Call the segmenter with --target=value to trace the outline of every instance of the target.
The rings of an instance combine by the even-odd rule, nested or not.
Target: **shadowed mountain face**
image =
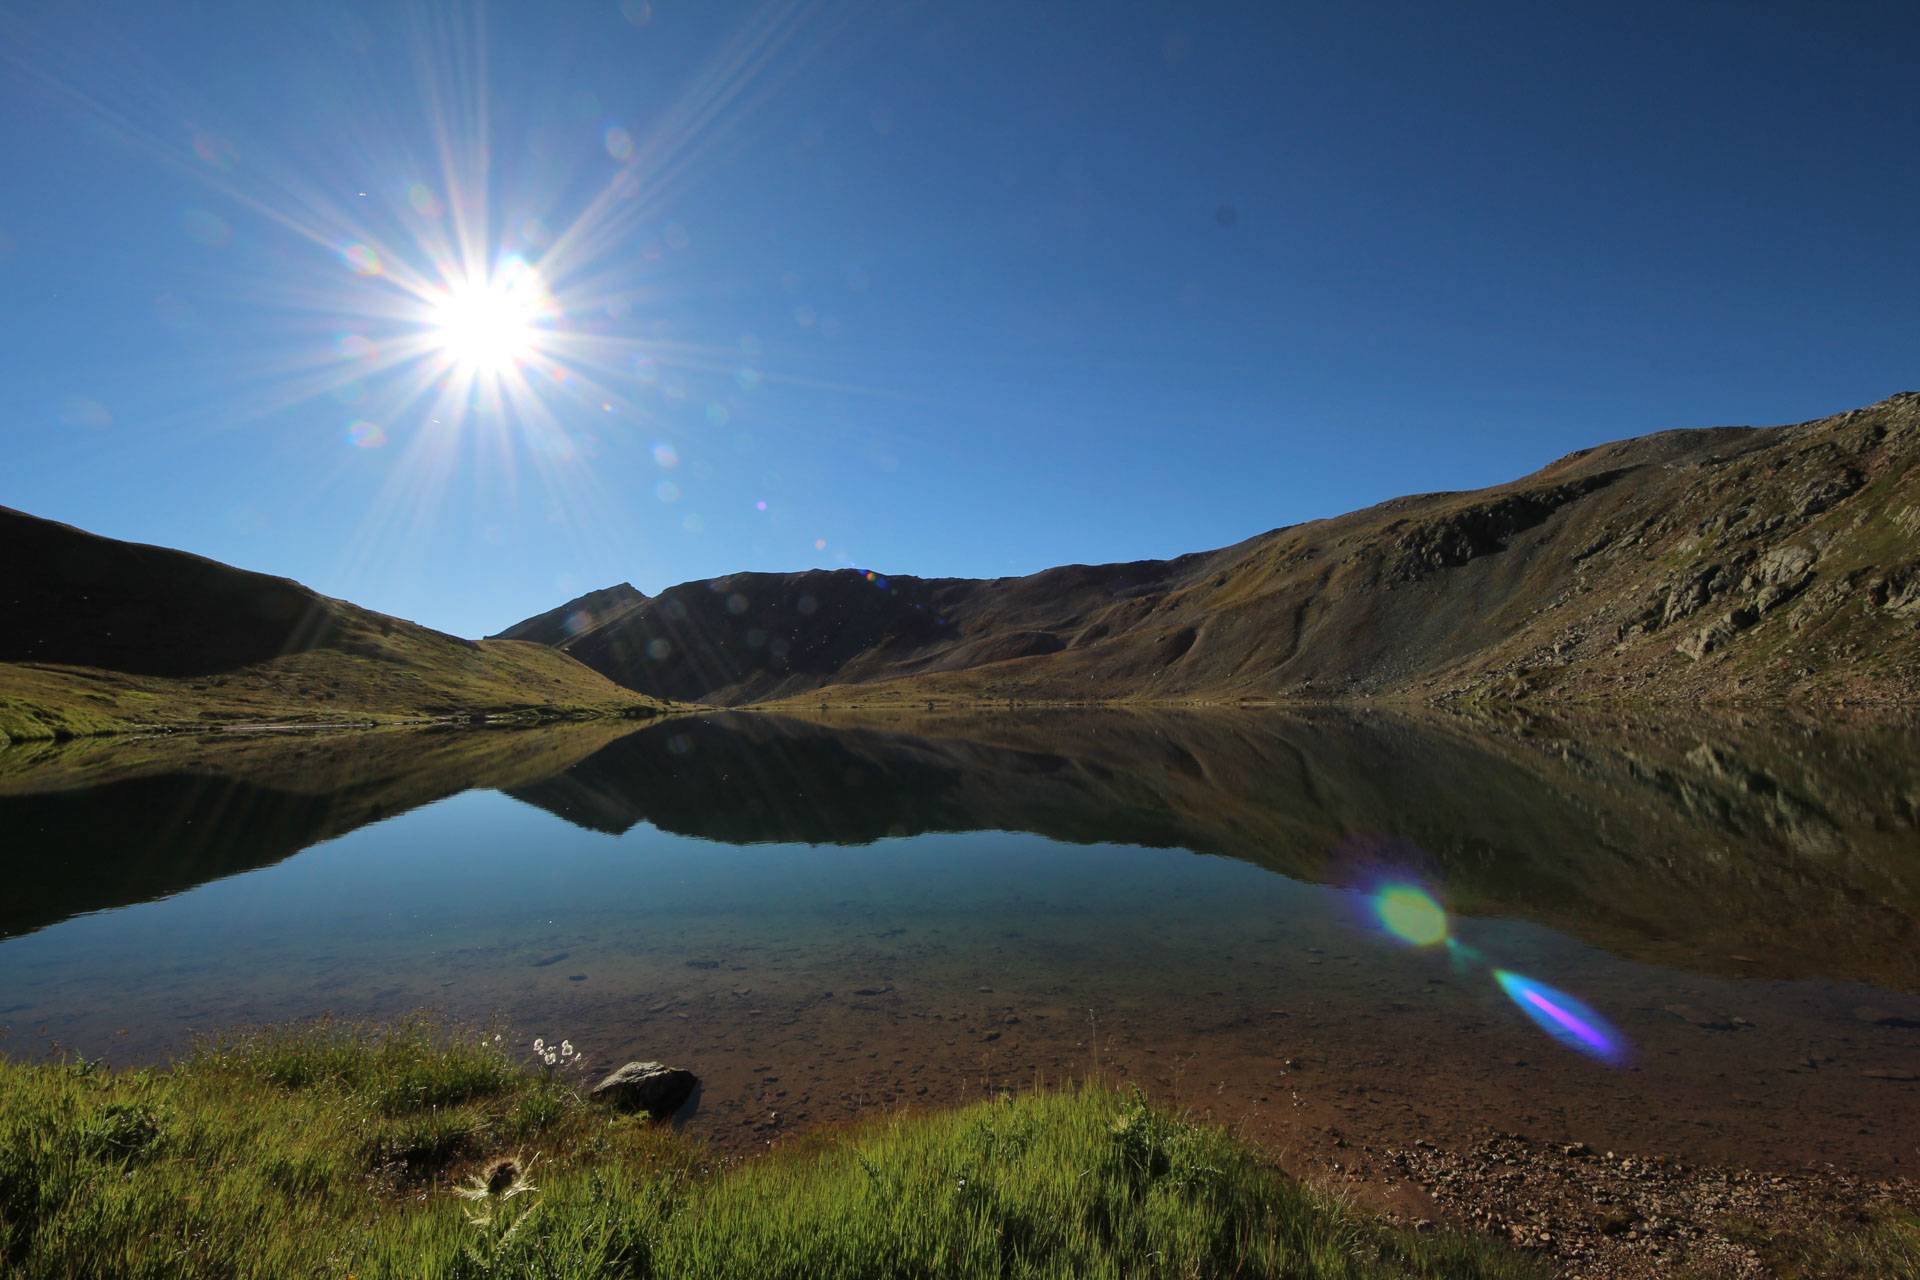
[[[1628,956],[1705,972],[1784,978],[1825,976],[1920,992],[1920,735],[1911,725],[1814,729],[1791,723],[1470,720],[1345,714],[1055,712],[1041,717],[960,716],[836,726],[757,713],[677,718],[632,733],[613,721],[514,731],[368,734],[337,738],[146,743],[120,751],[88,746],[0,751],[0,828],[10,833],[0,935],[30,931],[74,914],[143,900],[278,861],[311,844],[467,788],[494,788],[586,828],[619,834],[639,824],[730,843],[856,844],[931,831],[1014,830],[1069,843],[1144,845],[1230,856],[1308,882],[1364,887],[1389,874],[1421,879],[1461,914],[1529,918]]]
[[[180,551],[116,541],[0,507],[0,606],[0,662],[48,662],[162,676],[189,676],[218,672],[322,646],[337,636],[341,606],[290,580],[244,571]]]
[[[678,586],[613,610],[555,610],[588,623],[552,643],[623,685],[654,695],[726,705],[781,699],[832,701],[1242,699],[1368,695],[1462,698],[1554,695],[1587,699],[1657,695],[1703,701],[1781,698],[1913,700],[1920,688],[1920,393],[1905,393],[1868,408],[1787,428],[1672,431],[1578,452],[1524,479],[1482,491],[1404,497],[1347,516],[1276,530],[1231,547],[1165,561],[1057,568],[1027,577],[989,580],[890,578],[850,570],[732,576]],[[549,613],[504,633],[553,635]]]
[[[621,583],[609,588],[587,593],[553,609],[525,620],[491,638],[524,641],[558,647],[579,634],[605,626],[646,603],[648,598],[629,584]]]
[[[545,645],[505,641],[473,642],[326,597],[290,580],[254,573],[174,550],[122,542],[0,507],[0,742],[237,722],[340,722],[497,714],[646,714],[659,708]]]

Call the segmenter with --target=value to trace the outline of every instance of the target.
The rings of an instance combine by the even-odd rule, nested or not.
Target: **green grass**
[[[557,650],[518,641],[461,642],[409,626],[386,637],[347,630],[347,649],[322,648],[283,656],[232,671],[192,677],[167,677],[89,668],[0,662],[0,742],[26,742],[171,729],[213,729],[253,723],[372,724],[474,718],[542,720],[594,716],[647,717],[664,711],[666,704],[615,685]]]
[[[1895,1206],[1881,1205],[1843,1226],[1828,1224],[1785,1230],[1745,1219],[1723,1224],[1729,1236],[1754,1248],[1771,1275],[1783,1280],[1920,1280],[1920,1216]]]
[[[1447,1234],[1414,1236],[1365,1217],[1292,1180],[1220,1130],[1193,1125],[1095,1085],[993,1101],[950,1112],[893,1115],[843,1133],[810,1137],[744,1162],[720,1165],[670,1131],[584,1103],[572,1087],[521,1069],[490,1039],[414,1021],[380,1032],[327,1024],[270,1032],[207,1048],[166,1071],[114,1073],[82,1063],[0,1063],[0,1272],[25,1277],[796,1277],[983,1276],[1537,1277],[1533,1263],[1498,1246]],[[514,1195],[457,1195],[504,1155],[520,1163],[493,1181]]]
[[[18,692],[0,692],[0,746],[12,742],[32,742],[96,736],[118,732],[126,722],[125,716],[108,713],[74,700],[50,699],[42,701]]]

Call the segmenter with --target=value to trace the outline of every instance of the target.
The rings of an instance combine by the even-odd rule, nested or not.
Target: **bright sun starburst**
[[[541,324],[554,314],[554,306],[535,268],[520,258],[507,258],[492,274],[474,274],[438,290],[427,306],[427,323],[437,348],[462,374],[496,378],[507,374],[539,350]]]

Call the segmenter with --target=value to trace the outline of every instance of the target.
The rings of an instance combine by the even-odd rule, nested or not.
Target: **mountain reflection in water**
[[[1623,955],[1721,975],[1854,979],[1912,993],[1920,986],[1920,733],[1902,724],[1836,729],[1785,723],[1417,719],[1390,714],[1056,712],[834,723],[749,712],[685,717],[637,729],[610,721],[539,729],[433,731],[0,750],[0,826],[14,835],[0,937],[31,931],[76,914],[154,898],[281,860],[310,845],[468,788],[492,788],[588,829],[619,834],[639,825],[729,843],[857,844],[930,832],[1027,831],[1063,843],[1140,845],[1230,856],[1303,881],[1355,886],[1391,873],[1428,885],[1455,914],[1526,917]]]

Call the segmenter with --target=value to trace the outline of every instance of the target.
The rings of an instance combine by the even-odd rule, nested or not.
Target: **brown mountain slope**
[[[887,578],[850,571],[739,575],[674,587],[562,642],[562,649],[626,686],[655,695],[729,705],[780,700],[885,702],[929,699],[1110,700],[1246,700],[1367,696],[1431,698],[1500,697],[1913,700],[1920,688],[1920,393],[1904,393],[1871,407],[1794,426],[1671,431],[1579,451],[1524,479],[1479,491],[1408,496],[1340,517],[1279,529],[1227,548],[1163,561],[1057,568],[1022,578],[986,580]]]
[[[320,595],[295,582],[244,571],[187,553],[112,540],[0,507],[0,741],[252,721],[363,722],[480,715],[643,714],[659,709],[657,701],[619,687],[549,647],[514,641],[471,642]]]

